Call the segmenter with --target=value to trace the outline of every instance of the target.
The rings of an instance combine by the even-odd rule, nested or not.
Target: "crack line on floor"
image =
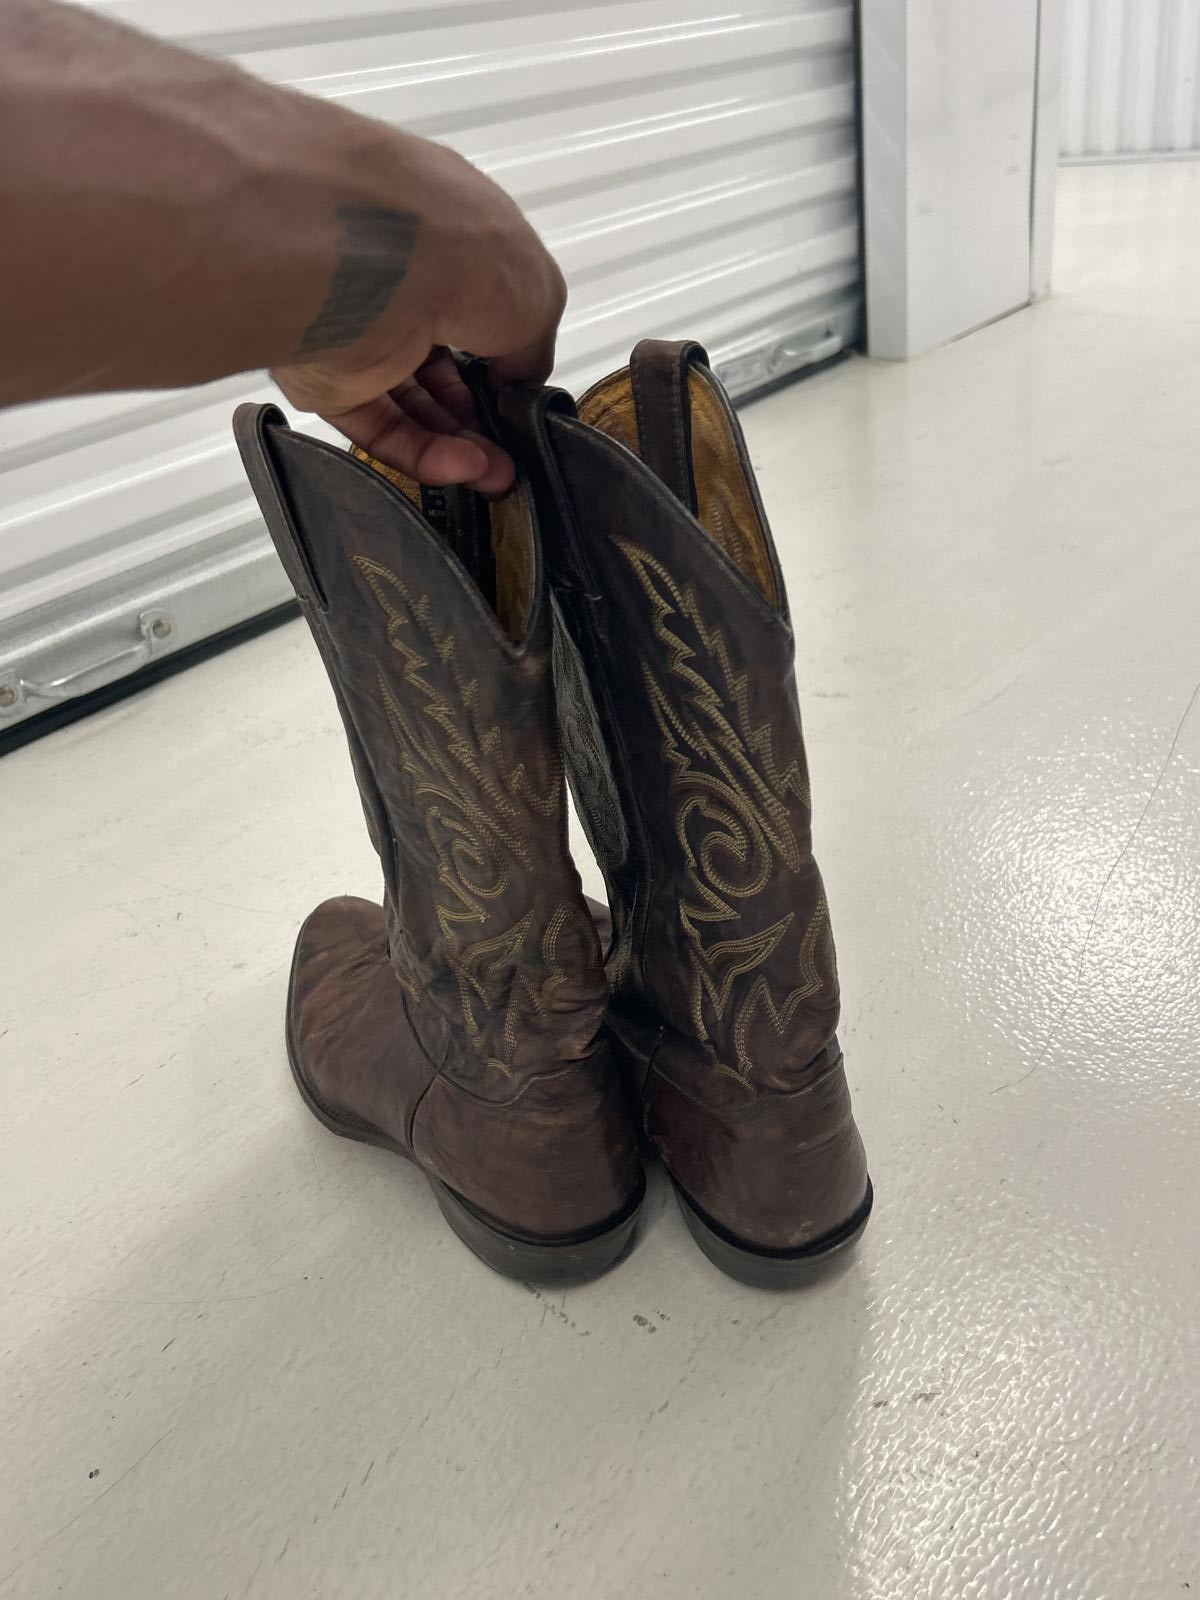
[[[109,1485],[52,1534],[32,1552],[0,1579],[0,1588],[4,1587],[25,1567],[45,1551],[108,1496],[146,1460],[149,1455],[175,1431],[174,1425],[157,1439],[128,1467]]]

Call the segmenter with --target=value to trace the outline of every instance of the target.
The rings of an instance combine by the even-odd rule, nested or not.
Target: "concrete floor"
[[[1200,482],[1195,406],[1200,365],[1200,165],[1064,172],[1056,298],[907,367],[852,362],[750,409],[746,419],[794,599],[821,860],[835,911],[846,1001],[843,1040],[880,1200],[853,1269],[799,1297],[768,1297],[723,1280],[692,1247],[660,1183],[635,1255],[600,1284],[553,1296],[492,1277],[449,1235],[419,1174],[385,1154],[332,1139],[300,1105],[286,1072],[280,1020],[295,924],[318,897],[377,887],[333,705],[303,627],[289,625],[0,761],[5,874],[0,1047],[6,1110],[0,1122],[0,1597],[150,1600],[234,1597],[739,1600],[1147,1600],[1199,1591],[1200,1303],[1195,1180],[1200,1134]]]

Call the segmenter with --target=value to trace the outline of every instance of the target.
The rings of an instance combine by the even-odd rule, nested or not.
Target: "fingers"
[[[512,459],[501,446],[476,431],[474,427],[464,426],[415,379],[410,379],[393,389],[390,397],[418,425],[431,433],[440,433],[468,438],[482,450],[487,459],[487,466],[479,476],[468,480],[471,487],[488,496],[506,492],[513,482],[514,470]],[[458,406],[465,414],[462,420],[469,424],[477,422],[470,396],[455,372],[456,380],[466,398],[466,407]],[[450,394],[451,403],[458,404],[457,396]]]
[[[477,424],[477,420],[473,414],[457,418],[431,394],[414,376],[404,380],[390,390],[390,397],[417,423],[431,432],[450,434],[458,433]]]
[[[422,483],[432,486],[475,482],[493,473],[494,465],[480,442],[462,433],[444,434],[421,426],[402,406],[386,395],[339,413],[323,413],[324,419],[374,458]]]
[[[416,382],[459,424],[468,428],[477,428],[479,422],[473,398],[450,351],[443,346],[434,349],[414,375]]]
[[[515,478],[513,459],[497,444],[461,426],[429,394],[410,379],[390,394],[338,413],[324,413],[324,419],[372,456],[421,483],[432,485],[465,484],[485,495],[496,496],[507,492]]]
[[[488,497],[494,498],[504,495],[513,485],[516,474],[513,459],[502,447],[484,436],[465,429],[457,437],[473,442],[483,453],[487,461],[487,467],[479,476],[466,480],[471,488]]]

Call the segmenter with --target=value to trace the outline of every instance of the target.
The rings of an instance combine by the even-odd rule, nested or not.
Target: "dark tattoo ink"
[[[302,336],[298,354],[305,355],[350,345],[362,336],[384,309],[396,288],[404,280],[421,221],[413,214],[380,207],[343,205],[337,211],[341,232],[338,260],[325,301]]]

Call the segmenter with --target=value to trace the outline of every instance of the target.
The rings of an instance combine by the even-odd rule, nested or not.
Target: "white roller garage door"
[[[860,311],[854,3],[769,3],[733,10],[681,0],[617,0],[604,4],[485,0],[358,0],[351,11],[320,0],[124,0],[95,8],[452,145],[483,166],[520,199],[563,264],[572,291],[555,379],[573,390],[622,361],[641,335],[702,338],[736,394],[831,354],[857,337]],[[248,494],[228,434],[235,403],[271,394],[259,374],[189,392],[78,399],[0,413],[0,728],[281,604],[290,594]]]

